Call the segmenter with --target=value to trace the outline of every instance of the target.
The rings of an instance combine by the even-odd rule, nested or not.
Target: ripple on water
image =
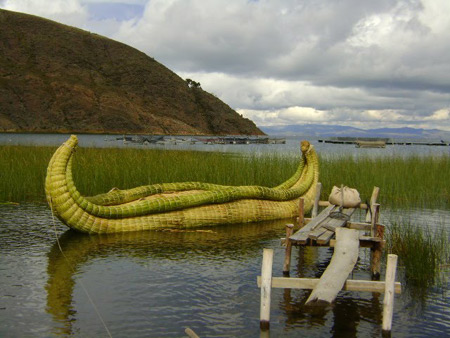
[[[183,336],[184,328],[189,326],[202,337],[254,337],[259,335],[259,301],[260,291],[256,286],[256,276],[260,274],[262,250],[265,246],[274,249],[274,276],[280,276],[285,251],[279,244],[279,238],[284,236],[284,222],[215,228],[209,233],[181,232],[152,232],[106,236],[87,236],[70,232],[56,220],[56,228],[61,234],[58,238],[70,265],[61,254],[55,240],[52,218],[46,205],[23,205],[0,208],[0,337],[62,335],[80,336],[105,336],[105,330],[83,289],[87,291],[113,336],[147,337],[166,337]],[[379,337],[382,296],[369,293],[340,293],[333,308],[325,312],[308,310],[303,306],[309,291],[275,289],[272,296],[271,319],[271,336],[301,336],[316,337],[349,336]],[[449,296],[434,291],[428,294],[423,309],[412,309],[415,300],[406,299],[406,294],[396,296],[394,317],[393,336],[432,336],[449,330]],[[291,276],[317,277],[325,268],[333,252],[327,249],[305,248],[293,250]],[[369,279],[368,268],[370,260],[363,250],[352,279]]]

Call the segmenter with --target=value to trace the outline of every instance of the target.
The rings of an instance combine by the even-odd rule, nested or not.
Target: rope
[[[51,200],[49,204],[51,210],[52,220],[55,238],[59,249],[67,264],[74,274],[76,272],[73,266],[71,265],[69,260],[63,251],[59,240],[59,235],[56,227],[55,216],[53,210],[53,203]],[[78,282],[84,292],[97,315],[105,330],[110,338],[112,338],[112,336],[105,322],[93,300],[90,295],[88,291],[81,280],[81,278]]]

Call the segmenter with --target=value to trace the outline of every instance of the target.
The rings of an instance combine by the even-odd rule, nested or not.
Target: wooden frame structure
[[[289,276],[292,246],[334,246],[336,242],[335,237],[336,229],[344,227],[350,229],[354,229],[359,231],[359,245],[362,247],[369,247],[371,250],[371,273],[373,279],[380,279],[380,261],[385,243],[384,238],[384,225],[379,224],[379,216],[380,206],[377,202],[380,189],[378,187],[374,187],[369,205],[363,203],[358,206],[361,209],[367,210],[365,222],[355,222],[349,221],[356,208],[342,208],[338,206],[332,205],[327,201],[320,201],[320,196],[322,188],[321,183],[318,183],[316,197],[310,218],[304,218],[303,202],[300,198],[299,207],[299,213],[298,222],[300,229],[293,234],[294,224],[286,224],[286,238],[281,240],[286,246],[283,270],[284,275]],[[320,214],[317,214],[320,207],[326,207]],[[342,217],[335,217],[337,215]]]
[[[315,289],[321,280],[317,278],[301,278],[279,277],[272,277],[273,253],[273,249],[263,249],[263,256],[261,276],[257,276],[257,283],[261,290],[260,317],[260,326],[261,330],[268,330],[270,327],[270,314],[271,292],[271,288],[308,289]],[[394,298],[394,293],[401,293],[401,282],[395,282],[397,262],[397,255],[389,254],[387,259],[386,276],[385,281],[352,280],[348,278],[343,285],[342,290],[366,292],[376,292],[380,293],[384,292],[382,330],[387,332],[391,331],[393,314]]]
[[[390,331],[392,323],[394,292],[401,293],[401,284],[395,282],[397,255],[389,255],[388,258],[385,282],[379,282],[382,252],[385,243],[384,238],[384,226],[378,223],[380,206],[377,202],[379,187],[374,187],[369,204],[360,204],[359,208],[367,210],[365,222],[351,222],[350,219],[356,208],[349,208],[333,205],[326,201],[320,201],[322,185],[318,183],[316,195],[311,218],[305,218],[303,209],[304,201],[300,198],[298,221],[300,228],[297,232],[293,234],[294,224],[286,224],[286,238],[281,241],[286,245],[283,272],[283,276],[289,276],[292,246],[322,246],[335,248],[331,261],[320,279],[306,278],[272,277],[273,250],[264,248],[261,278],[258,276],[258,285],[261,289],[260,327],[264,330],[269,328],[270,316],[270,295],[272,287],[287,288],[314,289],[305,304],[320,303],[329,304],[333,302],[340,290],[379,292],[384,292],[385,296],[383,308],[383,331]],[[371,251],[371,281],[363,280],[351,280],[347,279],[358,260],[360,247],[369,247]],[[319,215],[319,207],[326,207]]]

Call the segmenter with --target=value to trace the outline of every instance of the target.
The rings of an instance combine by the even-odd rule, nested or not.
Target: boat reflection
[[[75,285],[83,273],[83,266],[93,259],[103,259],[106,264],[117,256],[126,257],[136,261],[140,264],[150,261],[169,259],[177,261],[194,260],[199,256],[206,256],[213,261],[233,258],[240,259],[244,256],[256,256],[260,254],[265,241],[278,237],[283,230],[285,224],[291,220],[276,220],[278,221],[263,222],[240,225],[226,225],[208,229],[204,228],[197,230],[169,230],[121,233],[105,235],[88,235],[69,230],[63,233],[53,245],[48,255],[47,311],[61,327],[54,333],[69,335],[74,333],[73,326],[77,319],[77,311],[74,304],[73,297]]]

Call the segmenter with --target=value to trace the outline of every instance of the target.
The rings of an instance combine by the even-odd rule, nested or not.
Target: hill
[[[216,97],[205,91],[194,81],[186,81],[164,66],[145,54],[129,46],[92,33],[34,16],[0,9],[0,131],[19,132],[56,132],[176,134],[243,134],[256,135],[263,134],[252,121],[244,118]]]

